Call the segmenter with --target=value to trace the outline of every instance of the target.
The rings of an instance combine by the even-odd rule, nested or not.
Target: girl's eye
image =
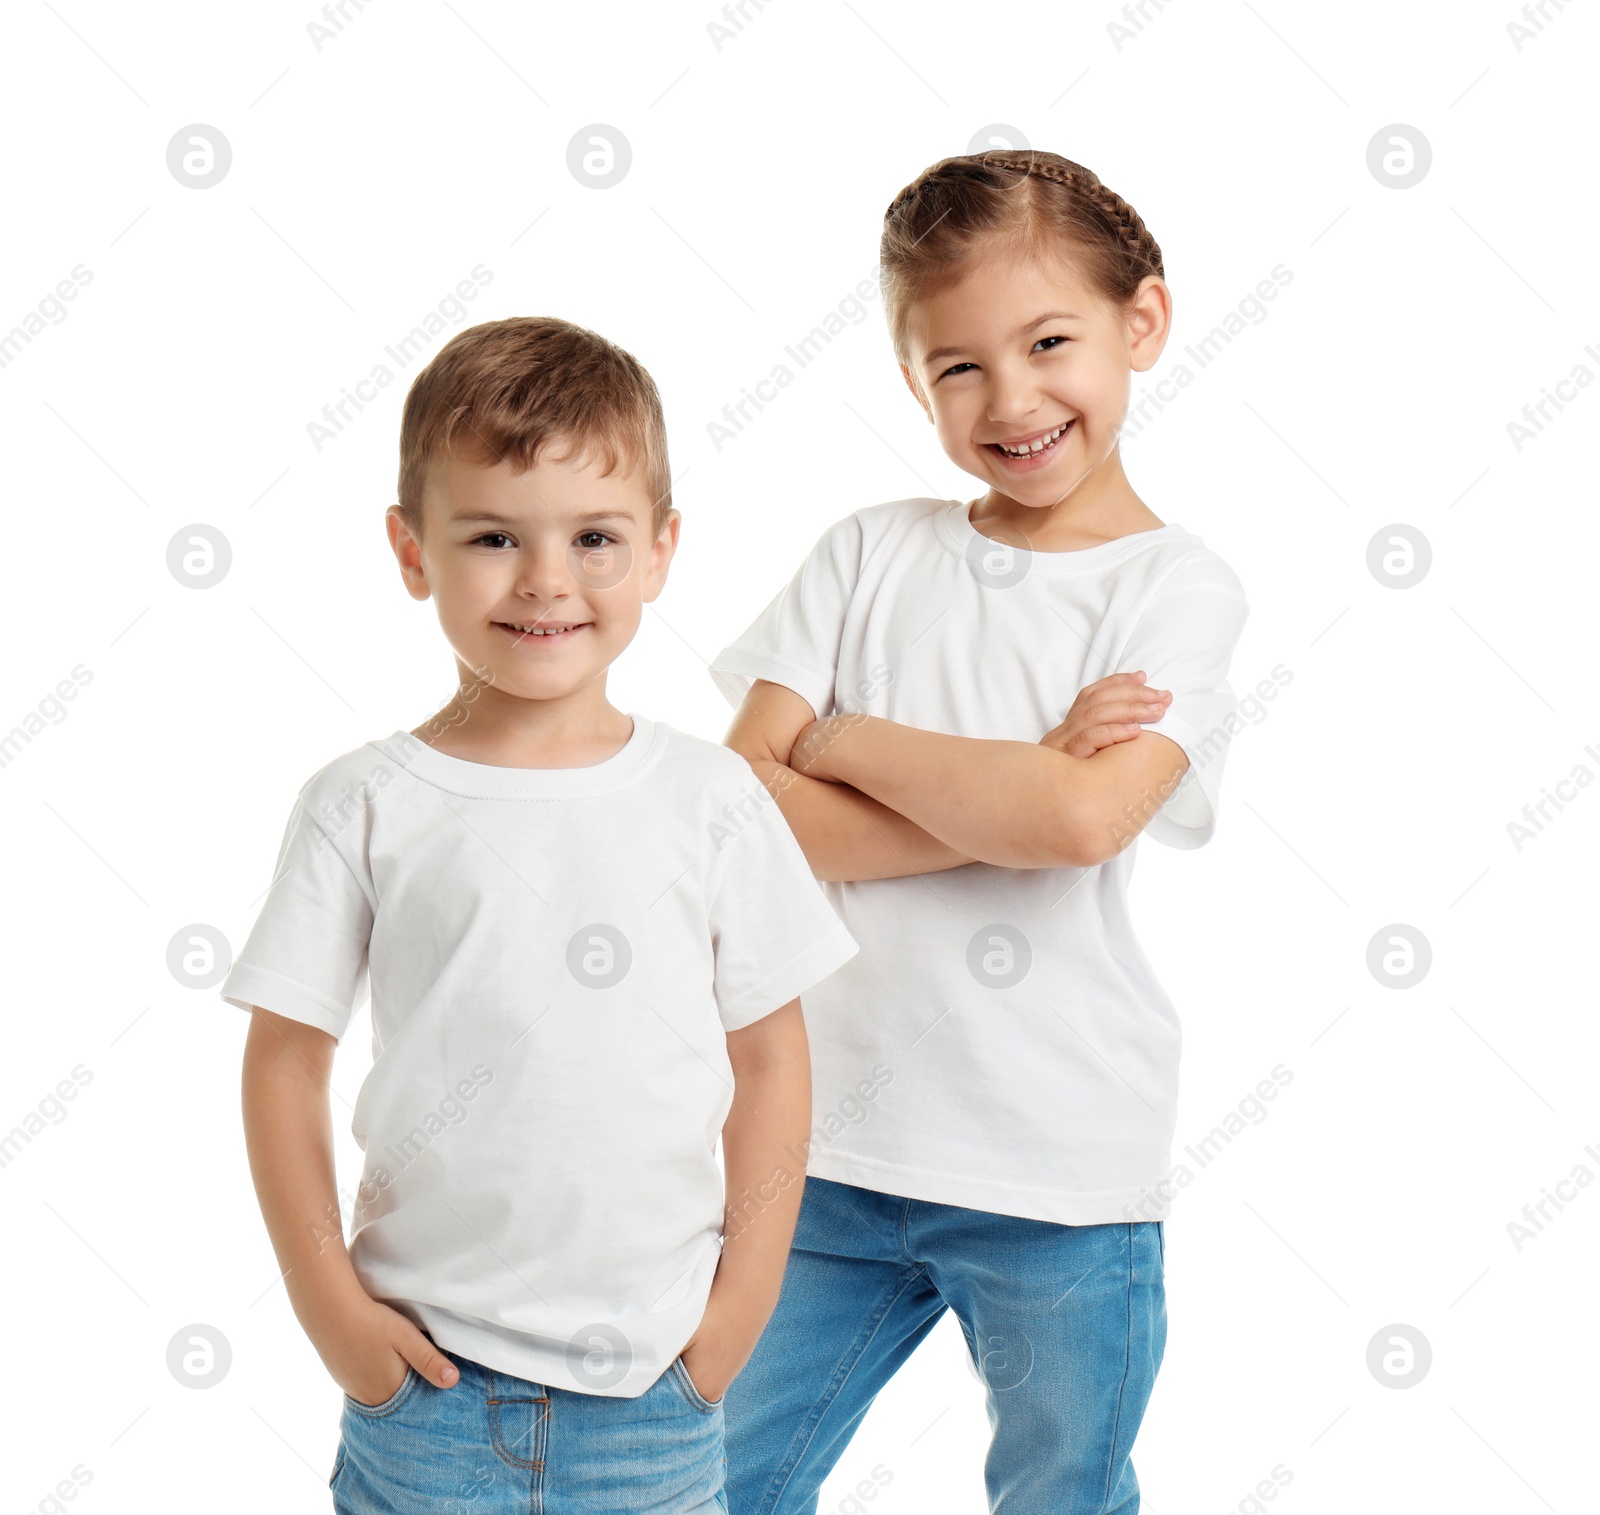
[[[589,551],[597,550],[608,544],[613,543],[615,539],[605,532],[598,530],[591,530],[580,534],[575,544]]]
[[[1046,343],[1059,343],[1069,340],[1063,336],[1050,336],[1039,340],[1034,346],[1039,347]],[[1054,349],[1048,348],[1044,349],[1048,351]]]
[[[473,539],[471,545],[481,545],[494,549],[498,549],[510,545],[511,540],[505,532],[492,531],[484,533]]]
[[[963,369],[975,367],[970,363],[964,362],[953,366],[945,371],[940,377],[945,377],[957,373]]]

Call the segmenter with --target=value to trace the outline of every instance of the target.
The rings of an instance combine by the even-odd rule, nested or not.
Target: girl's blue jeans
[[[584,1394],[516,1378],[446,1350],[461,1376],[449,1389],[437,1388],[410,1368],[394,1397],[372,1407],[346,1396],[330,1489],[337,1515],[629,1515],[725,1515],[723,1403],[704,1400],[678,1358],[642,1396],[629,1399]]]
[[[1141,1501],[1130,1454],[1165,1348],[1164,1221],[1071,1226],[907,1199],[809,1176],[779,1302],[751,1359],[724,1396],[730,1515],[815,1515],[821,1487],[879,1391],[948,1308],[958,1319],[985,1387],[992,1438],[984,1469],[989,1509],[1002,1515],[1136,1515]]]

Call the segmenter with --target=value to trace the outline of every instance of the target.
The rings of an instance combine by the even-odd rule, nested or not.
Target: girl
[[[732,1515],[814,1513],[819,1489],[878,1391],[948,1308],[956,1314],[987,1392],[993,1436],[985,1467],[990,1510],[1018,1515],[1132,1515],[1140,1501],[1130,1453],[1166,1342],[1163,1260],[1181,1028],[1129,925],[1127,891],[1139,834],[1188,849],[1213,835],[1226,746],[1238,723],[1227,669],[1249,607],[1233,570],[1182,525],[1163,523],[1130,486],[1117,448],[1132,377],[1157,363],[1172,327],[1161,251],[1135,211],[1086,168],[1048,152],[996,151],[937,162],[888,206],[880,246],[885,307],[901,372],[948,456],[985,487],[974,501],[910,499],[858,509],[828,529],[787,586],[711,667],[737,712],[728,739],[769,785],[860,953],[806,997],[815,1096],[803,1202],[779,1304],[751,1360],[725,1396]]]

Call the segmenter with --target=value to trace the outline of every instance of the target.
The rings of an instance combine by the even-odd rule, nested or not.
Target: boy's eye
[[[511,545],[511,539],[506,533],[498,531],[490,531],[482,534],[472,539],[471,545],[481,545],[494,549],[498,549]]]
[[[580,534],[576,539],[575,544],[588,551],[594,551],[612,543],[616,540],[605,532],[598,530],[591,530]]]
[[[966,362],[954,365],[945,371],[940,377],[945,377],[957,373],[963,369],[971,368],[976,365]]]

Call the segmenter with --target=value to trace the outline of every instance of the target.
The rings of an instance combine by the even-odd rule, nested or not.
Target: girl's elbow
[[[1125,844],[1115,835],[1116,827],[1105,824],[1076,806],[1057,817],[1054,827],[1041,828],[1041,839],[1044,855],[1038,866],[1087,868],[1099,866],[1114,857]]]

